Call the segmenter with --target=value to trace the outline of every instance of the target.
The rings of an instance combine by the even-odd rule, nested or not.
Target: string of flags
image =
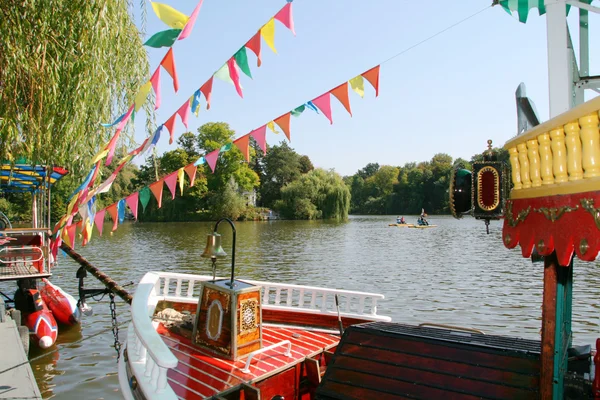
[[[350,115],[352,115],[349,98],[349,88],[363,98],[365,93],[364,83],[365,79],[373,86],[376,98],[379,93],[379,86],[380,64],[368,70],[282,115],[254,130],[213,151],[202,156],[196,161],[168,174],[157,181],[99,211],[93,212],[96,195],[107,192],[121,169],[149,140],[123,158],[117,168],[110,177],[97,188],[91,191],[87,188],[83,190],[84,195],[79,202],[75,196],[69,204],[63,225],[58,224],[55,233],[58,240],[53,241],[52,246],[53,255],[56,256],[61,240],[65,241],[70,247],[74,247],[74,242],[77,229],[81,231],[83,238],[82,245],[85,246],[91,239],[94,225],[102,236],[104,218],[107,212],[113,221],[112,232],[124,221],[126,206],[137,220],[138,215],[138,204],[141,204],[144,211],[152,195],[156,198],[158,208],[162,206],[163,189],[165,184],[174,200],[178,184],[182,196],[186,175],[188,179],[190,188],[194,185],[197,169],[202,164],[206,163],[214,174],[219,154],[231,150],[234,145],[240,150],[246,160],[249,161],[249,141],[252,136],[266,155],[266,134],[267,128],[276,133],[275,123],[284,133],[290,141],[291,116],[299,117],[307,108],[317,113],[321,112],[333,124],[331,105],[331,95],[340,102]],[[81,220],[73,225],[72,221],[73,217],[78,211],[81,216]]]

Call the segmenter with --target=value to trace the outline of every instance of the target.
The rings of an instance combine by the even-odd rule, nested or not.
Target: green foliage
[[[227,217],[233,220],[237,220],[244,212],[246,208],[246,199],[240,194],[238,185],[232,177],[229,182],[221,192],[217,193],[210,198],[212,208],[211,206],[212,218],[217,219],[223,217]]]
[[[281,190],[282,199],[275,202],[274,208],[281,212],[284,217],[292,219],[316,219],[321,218],[326,219],[343,220],[347,219],[350,203],[350,192],[340,175],[332,171],[326,171],[322,169],[316,169],[301,176],[296,180],[284,186]]]
[[[6,0],[0,8],[0,77],[0,118],[3,122],[0,127],[0,159],[14,160],[23,155],[34,163],[64,165],[79,181],[89,170],[88,161],[115,130],[102,128],[98,123],[109,121],[127,109],[140,86],[148,78],[148,61],[139,33],[129,12],[129,2],[120,0],[86,1],[31,0],[27,1]]]
[[[262,205],[266,207],[272,207],[277,200],[281,199],[281,190],[283,186],[299,178],[303,169],[307,169],[312,165],[309,160],[303,160],[304,164],[301,164],[301,156],[288,146],[287,142],[280,142],[282,144],[271,147],[262,160],[262,169],[260,193],[261,201]]]

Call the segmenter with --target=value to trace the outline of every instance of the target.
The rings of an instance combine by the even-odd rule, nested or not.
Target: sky
[[[240,98],[231,84],[215,79],[210,110],[203,108],[198,117],[190,116],[190,130],[195,132],[205,122],[226,121],[239,137],[381,63],[379,97],[365,80],[365,98],[349,91],[353,117],[332,97],[333,125],[322,115],[308,110],[291,122],[291,147],[300,154],[309,156],[315,167],[335,170],[342,175],[352,175],[369,163],[398,166],[411,162],[429,161],[438,152],[468,159],[486,149],[488,138],[499,147],[516,134],[517,123],[514,93],[519,83],[524,82],[542,121],[548,120],[548,96],[545,19],[532,10],[527,24],[520,23],[498,6],[490,7],[475,16],[390,60],[394,56],[490,5],[490,0],[431,1],[385,0],[357,1],[295,0],[293,7],[296,36],[276,20],[275,54],[262,41],[262,66],[257,68],[254,54],[248,52],[253,79],[241,76],[244,98]],[[161,73],[162,105],[156,112],[156,123],[163,123],[285,4],[285,0],[205,0],[191,35],[173,46],[180,87],[175,95],[169,74]],[[158,19],[148,1],[145,39],[168,27]],[[197,4],[196,0],[160,0],[189,16]],[[147,47],[152,73],[167,51]],[[141,112],[135,123],[135,138],[139,144],[147,137]],[[166,131],[157,146],[158,153],[175,149],[176,142],[169,146]],[[284,135],[267,132],[267,143],[273,146],[286,139]],[[573,39],[577,39],[575,13],[570,14]],[[594,22],[599,18],[590,12],[590,38],[594,37]],[[186,131],[177,119],[176,138]],[[140,29],[140,7],[134,8]],[[591,62],[593,76],[594,57],[592,53]]]

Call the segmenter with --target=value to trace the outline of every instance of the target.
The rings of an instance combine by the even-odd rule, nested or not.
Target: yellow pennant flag
[[[362,75],[359,75],[354,78],[352,78],[349,82],[352,89],[353,90],[362,97],[364,97],[364,79]]]
[[[277,53],[274,43],[275,29],[275,22],[274,18],[271,18],[260,30],[261,35],[267,44],[273,51],[276,55]]]
[[[86,243],[90,241],[92,236],[93,226],[94,226],[93,221],[88,218],[87,218],[85,222],[85,227],[84,231],[85,237],[85,241]]]
[[[66,243],[69,247],[73,247],[68,234],[66,227],[62,230],[61,235],[61,237],[62,241]]]
[[[183,167],[178,170],[178,179],[180,191],[181,195],[183,195],[184,177],[184,167]]]
[[[74,207],[74,205],[79,198],[81,192],[80,192],[73,196],[73,197],[68,205],[67,210],[67,215],[70,215]]]
[[[188,21],[189,17],[173,8],[168,5],[160,3],[152,2],[152,7],[159,19],[172,28],[177,29],[183,29]]]
[[[135,98],[134,102],[135,106],[135,111],[138,112],[141,107],[145,102],[148,95],[152,87],[152,85],[150,81],[149,81],[141,87],[138,93]]]
[[[273,133],[278,134],[279,134],[279,131],[277,131],[275,126],[274,121],[270,121],[267,125],[267,126]]]
[[[189,104],[192,111],[195,115],[197,118],[200,110],[200,102],[197,103],[195,109],[193,108],[194,102],[194,95],[192,95],[189,100]]]
[[[106,157],[109,151],[108,149],[102,149],[104,150],[100,150],[94,157],[91,162],[91,164],[95,164],[96,163],[102,159]],[[104,146],[105,148],[108,144],[105,146]]]

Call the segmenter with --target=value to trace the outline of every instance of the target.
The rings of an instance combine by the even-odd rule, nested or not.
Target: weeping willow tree
[[[97,0],[75,1],[51,0],[0,0],[0,135],[0,158],[13,162],[22,156],[34,163],[52,164],[65,166],[79,178],[88,171],[90,158],[115,131],[101,127],[98,123],[111,121],[127,109],[139,88],[148,78],[148,61],[139,32],[134,23],[131,4],[124,0]]]

